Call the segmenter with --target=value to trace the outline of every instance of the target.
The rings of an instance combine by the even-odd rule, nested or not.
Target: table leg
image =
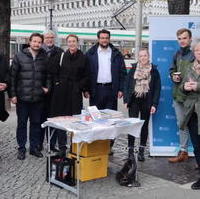
[[[77,198],[79,199],[80,195],[79,196],[80,192],[79,194],[80,188],[80,145],[79,144],[81,143],[77,143],[77,166],[76,164],[77,168],[76,166],[77,170]]]
[[[51,166],[50,160],[51,156],[49,155],[51,155],[50,146],[50,138],[51,140],[50,135],[50,127],[47,127],[47,134],[48,134],[47,138],[48,136],[47,140],[47,144],[48,158],[48,181],[50,185],[51,181],[50,183],[51,176],[51,170],[50,166]]]

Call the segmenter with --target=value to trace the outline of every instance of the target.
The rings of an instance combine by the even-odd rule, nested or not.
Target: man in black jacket
[[[50,66],[55,57],[59,55],[63,52],[65,52],[61,48],[55,45],[55,41],[56,35],[52,30],[48,30],[43,33],[44,37],[44,42],[42,46],[42,48],[46,51],[48,59],[48,66]],[[45,109],[42,119],[42,123],[46,121],[48,116],[49,116],[49,109],[50,105],[51,97],[53,91],[53,87],[52,87],[50,92],[46,95],[45,100],[45,105],[44,109]],[[55,147],[58,134],[55,130],[54,133],[51,139],[50,149],[54,152],[58,152],[58,149]],[[41,132],[39,147],[38,147],[40,151],[43,149],[43,144],[45,133],[45,129],[42,129],[42,134]],[[65,139],[62,134],[58,137],[61,137],[61,139],[58,139],[59,146],[60,145],[62,145],[64,141],[65,143]]]
[[[98,39],[98,43],[88,50],[86,54],[88,58],[89,62],[90,70],[90,81],[91,85],[90,93],[85,93],[85,97],[90,97],[90,106],[96,105],[98,109],[108,109],[117,110],[117,102],[118,98],[122,98],[123,94],[123,90],[124,82],[126,74],[126,70],[124,60],[122,55],[118,49],[113,46],[110,42],[110,32],[104,29],[98,32],[97,35]],[[111,142],[111,148],[114,142]]]
[[[0,121],[5,121],[9,115],[5,109],[5,98],[4,93],[8,85],[8,63],[7,65],[6,60],[4,56],[2,55],[0,55]]]
[[[33,33],[29,39],[29,43],[30,47],[23,49],[20,53],[16,54],[13,60],[10,73],[11,75],[11,86],[10,88],[11,102],[16,105],[16,111],[18,119],[17,122],[17,142],[19,146],[18,150],[18,154],[17,158],[21,160],[25,159],[26,146],[27,136],[27,122],[29,118],[30,124],[30,154],[40,158],[43,157],[42,153],[38,150],[38,146],[41,132],[41,126],[42,116],[44,109],[44,99],[50,88],[50,79],[48,75],[47,64],[47,59],[46,52],[41,48],[43,41],[43,36],[38,33]]]

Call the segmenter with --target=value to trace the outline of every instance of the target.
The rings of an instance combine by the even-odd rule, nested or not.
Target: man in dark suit
[[[90,93],[85,93],[85,97],[90,97],[90,106],[96,105],[98,109],[108,109],[117,110],[117,102],[118,98],[122,98],[123,94],[123,87],[126,74],[126,70],[124,60],[122,55],[118,49],[113,46],[110,42],[110,32],[103,29],[97,33],[98,40],[97,44],[92,47],[86,54],[88,58],[89,62],[90,70],[90,87],[91,85]]]

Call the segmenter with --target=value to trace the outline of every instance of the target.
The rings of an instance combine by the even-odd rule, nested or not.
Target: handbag
[[[6,121],[9,116],[9,113],[5,110],[1,112],[0,115],[0,121],[4,122],[5,121]]]

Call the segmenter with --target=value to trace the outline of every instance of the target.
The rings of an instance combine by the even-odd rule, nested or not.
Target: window
[[[105,20],[104,23],[104,27],[107,27],[107,20]]]
[[[83,0],[82,2],[82,7],[86,6],[85,5],[85,2]]]
[[[143,24],[146,25],[147,25],[147,19],[146,15],[143,19]]]

